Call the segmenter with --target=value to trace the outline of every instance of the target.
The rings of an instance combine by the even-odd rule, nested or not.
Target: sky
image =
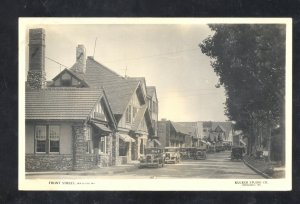
[[[26,75],[28,68],[28,29],[41,27],[45,29],[46,35],[46,57],[50,58],[70,68],[75,63],[76,57],[76,45],[83,44],[86,48],[87,56],[94,56],[94,59],[114,71],[123,76],[136,77],[146,77],[146,86],[156,86],[157,93],[159,104],[159,119],[164,118],[174,121],[224,121],[228,120],[224,113],[225,93],[223,87],[217,88],[215,86],[218,82],[218,78],[210,65],[210,58],[203,54],[198,46],[204,39],[213,34],[207,25],[203,24],[99,24],[90,25],[57,24],[41,24],[43,25],[27,26],[26,38]],[[46,58],[45,68],[47,81],[53,79],[64,67]]]

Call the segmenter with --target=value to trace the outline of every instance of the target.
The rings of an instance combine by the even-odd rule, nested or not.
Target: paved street
[[[31,175],[25,177],[31,179],[39,178],[56,179],[75,179],[77,178],[86,179],[95,178],[93,179],[114,178],[139,178],[137,179],[146,178],[196,178],[227,179],[259,179],[264,177],[257,174],[243,163],[242,161],[230,161],[230,153],[228,150],[227,152],[223,152],[211,154],[208,154],[207,160],[189,160],[183,161],[178,164],[168,164],[161,168],[147,168],[139,169],[137,168],[132,171],[116,174],[94,175],[96,174],[91,175],[87,174],[88,175]]]

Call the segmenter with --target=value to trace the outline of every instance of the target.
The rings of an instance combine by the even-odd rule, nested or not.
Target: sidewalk
[[[123,165],[98,168],[88,170],[78,171],[50,171],[32,172],[26,172],[26,175],[96,175],[115,174],[128,172],[136,170],[138,167],[138,163],[134,162],[134,163],[125,164]]]
[[[284,166],[278,166],[276,163],[272,162],[266,162],[263,160],[258,160],[253,157],[246,155],[245,155],[243,159],[245,164],[256,172],[260,174],[266,178],[283,178],[285,175],[285,170]]]

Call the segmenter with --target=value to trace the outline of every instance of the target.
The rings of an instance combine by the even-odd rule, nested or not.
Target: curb
[[[257,173],[261,175],[265,178],[272,179],[272,177],[268,175],[257,169],[250,164],[243,158],[243,160],[246,165]]]
[[[112,170],[108,169],[105,171],[101,172],[101,169],[99,172],[95,171],[89,172],[83,171],[62,172],[29,172],[25,173],[26,176],[30,176],[47,175],[100,175],[113,174],[124,173],[132,171],[136,169],[137,169],[137,165],[133,165],[132,167],[128,167],[123,169],[116,170]]]

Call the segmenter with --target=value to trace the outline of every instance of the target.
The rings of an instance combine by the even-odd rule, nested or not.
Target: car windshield
[[[146,154],[153,154],[160,153],[160,149],[145,149]]]

